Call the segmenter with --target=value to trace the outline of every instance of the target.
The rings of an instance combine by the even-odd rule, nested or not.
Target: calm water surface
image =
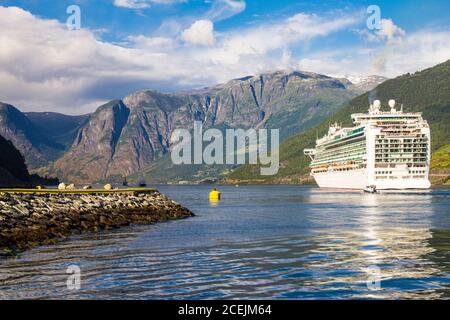
[[[77,236],[57,245],[35,248],[16,257],[0,260],[0,299],[76,299],[236,299],[240,298],[271,299],[438,298],[447,300],[450,296],[450,189],[439,189],[423,192],[393,192],[373,195],[356,192],[326,191],[308,187],[273,186],[220,187],[225,199],[216,205],[208,202],[209,186],[166,186],[158,189],[197,213],[196,218],[147,226],[129,227],[110,232]],[[72,264],[81,267],[81,290],[68,291],[66,268]]]

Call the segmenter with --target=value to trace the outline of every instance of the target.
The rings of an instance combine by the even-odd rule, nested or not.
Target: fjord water
[[[35,248],[16,257],[0,260],[0,299],[17,299],[57,298],[64,299],[267,299],[373,299],[433,298],[448,299],[450,295],[450,189],[443,189],[415,192],[389,192],[378,194],[324,190],[311,187],[285,186],[262,186],[220,187],[224,199],[218,203],[208,202],[209,186],[160,186],[161,191],[191,209],[197,216],[193,218],[148,226],[135,226],[101,233],[75,236],[56,245]],[[81,270],[81,290],[68,291],[66,270],[69,265],[78,265]]]

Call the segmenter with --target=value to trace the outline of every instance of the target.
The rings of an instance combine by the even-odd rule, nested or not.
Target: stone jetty
[[[150,224],[163,221],[187,218],[193,216],[192,212],[153,189],[129,189],[108,191],[101,190],[77,191],[39,190],[0,190],[0,255],[13,255],[19,252],[37,245],[50,244],[65,238],[74,233],[93,232],[135,224]]]

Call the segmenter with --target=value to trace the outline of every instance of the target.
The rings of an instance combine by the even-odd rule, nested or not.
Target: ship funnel
[[[381,104],[380,100],[375,100],[373,103],[373,110],[374,112],[378,112],[380,110]]]
[[[396,112],[395,105],[396,105],[396,101],[392,99],[390,100],[389,101],[389,105],[391,109],[391,112]]]

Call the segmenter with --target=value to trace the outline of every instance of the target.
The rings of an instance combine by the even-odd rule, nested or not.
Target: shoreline
[[[310,185],[317,186],[317,185],[312,177],[308,175],[302,175],[298,176],[292,177],[277,178],[272,180],[244,179],[225,179],[220,183],[227,185],[232,185],[236,184],[245,185]],[[450,171],[431,171],[429,175],[429,179],[433,187],[443,187],[450,186]]]
[[[191,211],[165,196],[155,189],[127,189],[106,191],[102,190],[66,190],[62,191],[50,189],[39,190],[33,189],[0,189],[0,256],[10,256],[39,245],[53,244],[61,240],[67,239],[71,234],[80,234],[84,232],[96,232],[136,224],[150,224],[172,220],[182,219],[195,216]]]

